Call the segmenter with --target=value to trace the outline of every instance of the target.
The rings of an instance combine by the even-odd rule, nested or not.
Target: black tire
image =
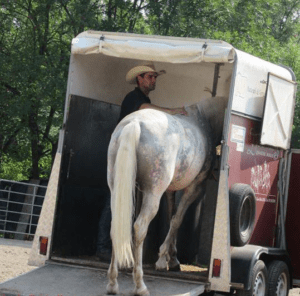
[[[242,246],[246,245],[249,241],[252,235],[254,227],[255,222],[256,208],[256,201],[255,194],[253,190],[249,185],[239,183],[235,183],[231,188],[229,192],[230,206],[230,228],[231,246]]]
[[[267,294],[268,276],[268,272],[266,267],[263,261],[259,260],[255,263],[255,264],[251,272],[250,279],[250,281],[251,285],[250,290],[237,290],[236,293],[237,296],[266,296]]]
[[[288,296],[290,287],[290,276],[288,267],[286,263],[282,261],[274,260],[276,261],[272,261],[268,267],[268,287],[267,292],[268,290],[268,296]]]

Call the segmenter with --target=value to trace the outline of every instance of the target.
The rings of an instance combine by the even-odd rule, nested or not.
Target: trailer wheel
[[[251,286],[250,290],[237,290],[236,293],[237,296],[266,296],[267,294],[268,274],[267,269],[263,261],[262,260],[258,260],[255,264],[253,268],[250,276],[250,280]]]
[[[235,183],[231,188],[229,192],[230,206],[230,226],[231,246],[242,246],[246,245],[249,241],[251,237],[254,227],[256,211],[256,203],[255,194],[252,188],[248,185],[240,183]]]
[[[287,265],[285,262],[276,260],[277,261],[272,261],[268,267],[268,295],[271,296],[288,296],[289,292],[290,285],[290,281],[289,270]]]

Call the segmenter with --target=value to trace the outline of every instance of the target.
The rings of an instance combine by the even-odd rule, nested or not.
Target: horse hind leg
[[[154,196],[153,194],[145,193],[144,192],[142,205],[140,213],[134,225],[134,259],[135,259],[133,271],[133,277],[135,285],[134,294],[137,295],[141,295],[146,296],[150,295],[150,294],[143,280],[142,259],[143,244],[146,236],[149,225],[152,220],[158,212],[160,200],[161,196]]]
[[[180,263],[179,262],[176,257],[177,250],[176,249],[176,241],[175,241],[171,243],[170,242],[170,246],[169,250],[161,248],[160,249],[160,254],[159,259],[156,263],[156,269],[161,270],[167,270],[168,264],[170,269],[170,264],[171,264],[173,268],[174,262],[178,261],[178,265]],[[169,226],[170,228],[170,225],[171,219],[175,212],[176,212],[175,207],[175,192],[166,191],[165,193],[167,200],[168,220]]]
[[[118,270],[117,263],[115,259],[114,252],[112,252],[112,257],[110,266],[108,272],[108,276],[109,282],[106,288],[107,292],[107,294],[118,294],[119,292],[119,288],[117,280],[118,274]]]
[[[169,255],[170,259],[168,263],[169,271],[180,271],[180,263],[178,259],[177,258],[176,238],[174,235],[173,240],[170,244],[169,253]]]
[[[178,259],[177,258],[176,237],[177,236],[173,236],[171,242],[170,240],[169,252],[168,250],[169,256],[168,255],[169,258],[168,263],[169,271],[180,271],[180,263]],[[176,212],[175,205],[175,192],[167,192],[168,206],[169,219],[169,223],[170,223],[173,216]]]
[[[171,236],[170,238],[170,242],[164,246],[160,248],[159,258],[155,265],[157,270],[167,270],[167,266],[169,269],[169,271],[180,271],[180,263],[178,259],[177,258],[176,237],[177,236]],[[169,244],[168,252],[164,251],[166,251]]]
[[[163,244],[161,245],[159,253],[159,258],[156,264],[156,269],[160,270],[165,269],[162,264],[165,260],[166,257],[169,262],[169,267],[171,267],[171,270],[179,270],[180,266],[176,256],[177,255],[176,244],[177,233],[179,228],[181,224],[185,213],[188,208],[196,199],[204,189],[202,185],[198,185],[196,179],[190,186],[186,188],[184,193],[182,197],[175,215],[171,218],[170,228],[166,238]]]

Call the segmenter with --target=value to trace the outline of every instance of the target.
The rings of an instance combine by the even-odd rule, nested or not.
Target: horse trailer
[[[29,260],[30,265],[50,267],[54,270],[68,266],[95,268],[102,276],[110,265],[96,260],[97,227],[102,205],[103,193],[107,187],[107,154],[110,137],[117,124],[122,100],[132,87],[125,82],[126,73],[133,67],[148,62],[153,63],[158,71],[165,70],[166,74],[158,78],[156,90],[150,93],[151,102],[156,105],[171,108],[191,105],[210,97],[228,97],[228,105],[224,111],[225,115],[221,145],[216,150],[216,160],[210,176],[205,182],[206,190],[189,208],[180,227],[177,240],[178,257],[181,264],[181,271],[156,271],[152,265],[157,259],[158,250],[168,231],[167,206],[166,198],[162,198],[159,211],[150,225],[143,249],[144,274],[151,295],[198,295],[209,293],[236,295],[288,295],[289,288],[300,283],[300,258],[298,250],[300,221],[297,209],[300,203],[298,199],[300,152],[290,148],[296,93],[296,79],[291,69],[265,61],[237,49],[224,41],[90,31],[85,31],[72,40],[71,54],[63,124],[59,138],[59,143]],[[87,285],[96,287],[97,295],[105,295],[107,279],[103,276],[97,278],[92,277]],[[120,272],[120,292],[129,293],[125,282],[132,283],[127,269]],[[16,279],[0,285],[0,289],[23,292]],[[47,294],[47,286],[38,287],[31,283],[32,292]],[[180,201],[182,192],[178,190],[175,201]],[[62,284],[55,294],[63,294]],[[58,272],[55,281],[59,287],[60,278]],[[85,283],[77,280],[78,288]]]

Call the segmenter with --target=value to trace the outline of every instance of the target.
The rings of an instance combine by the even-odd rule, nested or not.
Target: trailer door
[[[271,73],[268,73],[268,82],[264,110],[262,129],[260,143],[263,145],[267,145],[284,149],[285,150],[289,148],[291,139],[293,119],[295,104],[296,83],[294,81],[288,80]]]

